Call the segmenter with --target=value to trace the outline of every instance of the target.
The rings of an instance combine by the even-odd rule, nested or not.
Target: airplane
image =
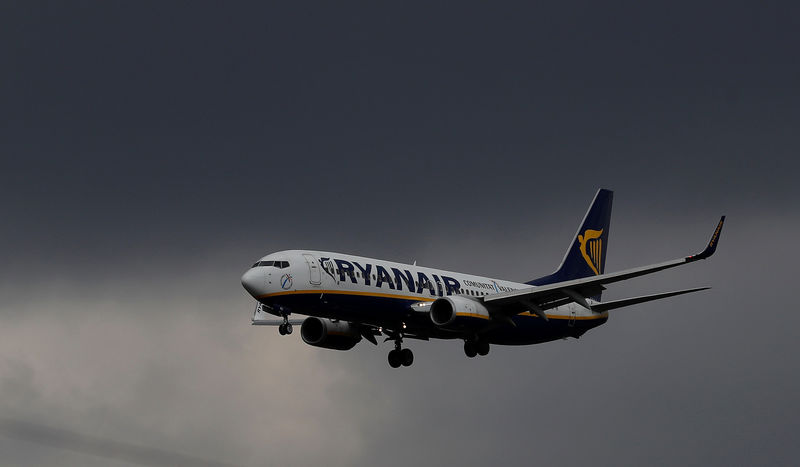
[[[334,252],[307,250],[286,250],[263,256],[240,278],[244,288],[258,302],[251,323],[255,325],[277,326],[281,335],[292,334],[293,325],[301,324],[300,335],[305,344],[328,349],[350,350],[363,339],[377,345],[377,337],[385,336],[384,341],[394,341],[394,348],[387,355],[391,368],[413,365],[414,357],[411,349],[403,347],[403,339],[441,339],[464,340],[464,353],[470,358],[488,355],[491,345],[527,345],[578,337],[608,320],[610,310],[708,289],[700,287],[609,301],[600,300],[606,285],[705,259],[714,254],[725,218],[721,217],[707,246],[700,253],[673,260],[611,273],[604,272],[608,242],[613,191],[599,188],[557,270],[548,275],[522,283],[419,266]],[[304,320],[289,319],[289,315],[306,315]],[[270,314],[281,318],[269,319]]]

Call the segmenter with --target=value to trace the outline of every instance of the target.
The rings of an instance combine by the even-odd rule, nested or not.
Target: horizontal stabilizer
[[[599,303],[592,305],[591,309],[597,312],[601,312],[651,301],[675,296],[709,289],[711,287],[700,287],[698,288],[688,289],[643,296],[635,297],[613,301]]]

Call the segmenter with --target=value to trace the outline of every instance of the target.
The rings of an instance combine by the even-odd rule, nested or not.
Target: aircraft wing
[[[354,323],[356,324],[361,335],[370,342],[377,345],[377,341],[375,337],[381,335],[381,333],[376,326],[363,323]],[[255,317],[251,319],[251,325],[258,326],[279,326],[285,323],[283,319],[264,319]],[[304,319],[288,319],[286,322],[293,325],[302,325]],[[405,335],[404,337],[418,338],[427,340],[427,337],[419,337],[412,335]]]
[[[251,325],[262,326],[278,326],[284,323],[284,320],[280,319],[264,319],[253,318],[251,321]],[[304,319],[288,319],[287,322],[293,325],[301,325]]]
[[[589,309],[604,311],[614,308],[700,290],[694,289],[623,300],[610,307],[615,301],[590,305],[585,298],[598,294],[605,289],[605,285],[679,266],[710,257],[715,252],[718,240],[725,218],[722,216],[706,248],[700,253],[682,258],[607,274],[603,274],[585,278],[559,282],[542,286],[535,286],[528,288],[494,294],[483,297],[483,302],[503,315],[513,315],[526,311],[530,311],[543,317],[545,310],[571,302],[575,302]]]

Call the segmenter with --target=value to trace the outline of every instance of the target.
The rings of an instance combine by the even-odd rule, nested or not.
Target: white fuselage
[[[258,301],[268,306],[275,315],[291,313],[389,326],[400,322],[411,327],[430,326],[430,318],[424,313],[415,313],[414,310],[425,310],[425,304],[442,297],[457,296],[468,297],[478,301],[486,295],[532,287],[527,284],[383,260],[331,252],[307,250],[287,250],[266,255],[241,278],[244,286]],[[590,320],[594,326],[606,321],[607,314],[597,314],[573,302],[547,310],[548,322],[574,326],[577,321]],[[561,337],[560,331],[553,334],[548,330],[543,334],[520,336],[501,343],[523,343],[543,341]],[[537,320],[540,329],[544,322],[526,311],[513,318],[523,323]],[[518,334],[527,332],[530,326],[522,326],[519,330],[509,329],[506,333]],[[460,337],[449,332],[433,332],[438,337]],[[490,320],[489,316],[471,315],[472,318]]]

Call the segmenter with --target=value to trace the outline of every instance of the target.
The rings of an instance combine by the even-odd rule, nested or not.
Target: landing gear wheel
[[[388,355],[388,359],[389,365],[393,368],[398,368],[402,363],[401,355],[400,351],[395,349],[395,350],[390,351]]]
[[[488,354],[490,349],[490,346],[488,342],[482,342],[482,341],[477,343],[477,353],[482,356],[484,356]]]
[[[293,330],[293,327],[291,323],[286,323],[282,326],[284,326],[285,334],[290,335],[288,334],[292,334]]]
[[[467,357],[472,358],[474,358],[477,354],[478,353],[476,344],[474,342],[470,341],[465,341],[464,346],[464,351]]]
[[[281,324],[278,326],[279,334],[281,335],[285,335],[287,334],[287,330],[285,326],[285,324]]]
[[[407,349],[402,349],[400,352],[400,359],[402,363],[402,365],[407,367],[413,364],[414,358],[413,352],[410,349],[406,348]]]

